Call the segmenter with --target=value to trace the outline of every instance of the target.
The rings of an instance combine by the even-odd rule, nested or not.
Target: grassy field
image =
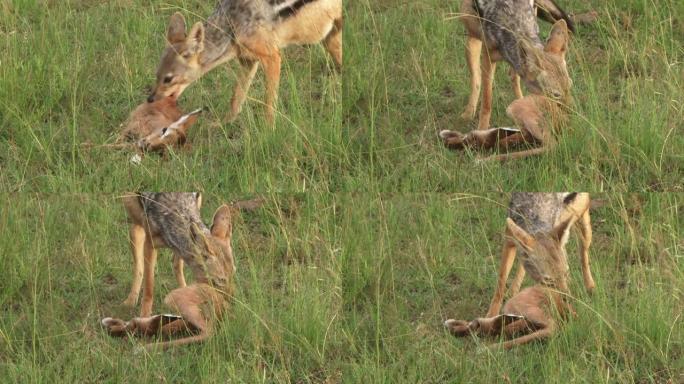
[[[575,100],[569,126],[554,153],[509,164],[474,164],[476,154],[445,151],[435,134],[443,128],[467,130],[473,126],[458,119],[467,97],[468,77],[463,52],[464,30],[453,17],[459,1],[345,1],[344,70],[339,75],[322,47],[291,47],[285,51],[277,123],[272,128],[263,121],[263,75],[258,74],[243,112],[233,124],[224,123],[235,78],[234,67],[214,70],[185,92],[180,102],[185,111],[205,105],[209,110],[190,131],[191,150],[171,153],[168,157],[146,156],[140,166],[129,163],[132,152],[80,145],[112,143],[129,112],[147,97],[162,49],[168,16],[180,9],[191,23],[209,15],[213,1],[85,0],[0,0],[0,266],[0,382],[133,382],[356,383],[529,382],[684,383],[684,228],[683,159],[684,81],[684,3],[675,0],[591,2],[586,0],[560,0],[568,11],[596,9],[601,17],[594,25],[581,26],[570,47],[569,64]],[[102,316],[133,317],[138,311],[121,305],[130,287],[132,270],[125,216],[118,197],[126,190],[202,190],[205,194],[203,214],[206,221],[221,202],[264,196],[266,205],[236,218],[233,241],[237,262],[236,292],[230,314],[209,342],[159,354],[132,355],[139,341],[112,339],[99,328]],[[571,258],[573,304],[578,312],[551,341],[506,352],[482,347],[495,340],[453,339],[441,326],[446,317],[470,318],[484,314],[494,289],[507,195],[493,192],[517,190],[587,190],[605,203],[592,213],[595,236],[591,252],[597,292],[589,297],[582,288],[577,259]],[[493,125],[511,125],[503,112],[512,95],[503,63],[496,76]],[[162,296],[175,287],[169,252],[161,252],[154,308],[163,311]],[[578,253],[572,239],[569,253]]]
[[[224,124],[236,74],[234,66],[212,71],[185,92],[179,104],[187,111],[204,105],[211,111],[203,116],[188,135],[193,150],[172,154],[167,161],[153,155],[146,157],[141,167],[129,164],[130,152],[98,148],[81,148],[83,141],[97,144],[113,142],[129,112],[145,100],[155,80],[156,67],[165,44],[167,19],[176,10],[184,11],[189,24],[209,15],[213,8],[213,1],[181,1],[169,2],[133,0],[97,1],[0,1],[0,49],[4,52],[0,66],[0,123],[4,128],[0,133],[0,184],[5,191],[110,192],[144,188],[162,190],[219,190],[230,191],[331,189],[341,178],[335,172],[349,162],[348,145],[341,127],[341,79],[322,46],[294,47],[286,51],[280,90],[279,118],[273,129],[263,121],[264,77],[258,74],[243,112],[234,124]]]
[[[235,221],[233,243],[238,267],[236,295],[229,315],[209,342],[155,355],[132,355],[137,341],[113,339],[100,330],[98,320],[104,316],[132,317],[137,312],[120,304],[130,288],[131,270],[125,216],[116,195],[15,195],[0,205],[0,250],[4,260],[0,296],[0,376],[7,382],[181,382],[398,383],[402,382],[675,383],[684,382],[684,290],[682,194],[599,195],[606,203],[592,212],[595,233],[591,254],[597,290],[591,297],[584,292],[576,256],[571,258],[573,304],[578,312],[551,341],[510,351],[486,350],[481,346],[496,340],[454,339],[440,325],[446,317],[470,318],[484,313],[493,292],[507,196],[499,194],[336,194],[268,194],[263,208],[241,214]],[[160,253],[155,308],[162,311],[161,297],[175,286],[169,252]],[[222,200],[238,196],[205,195],[203,214],[206,221]],[[569,255],[577,255],[574,235],[569,244]]]
[[[684,25],[680,20],[684,12],[684,2],[674,0],[652,1],[558,1],[566,10],[579,12],[595,9],[600,15],[597,23],[580,27],[569,48],[568,63],[575,101],[569,125],[559,137],[560,146],[551,154],[510,164],[474,165],[475,153],[453,153],[443,148],[436,134],[443,129],[455,129],[465,133],[475,126],[459,119],[469,94],[469,77],[464,54],[465,30],[455,18],[460,2],[431,0],[417,2],[377,1],[364,0],[347,4],[348,16],[345,33],[344,126],[351,131],[353,149],[364,161],[361,166],[381,190],[428,191],[558,190],[623,191],[643,191],[682,190],[681,176],[684,172],[683,144],[684,98]],[[494,94],[492,126],[509,126],[513,123],[505,114],[505,108],[514,99],[508,76],[508,64],[498,65]],[[550,26],[541,22],[543,39]]]

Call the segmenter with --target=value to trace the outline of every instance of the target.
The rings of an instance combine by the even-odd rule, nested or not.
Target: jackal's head
[[[214,215],[209,237],[201,232],[197,231],[197,228],[192,227],[192,234],[204,255],[204,261],[206,264],[206,270],[210,277],[229,280],[236,270],[233,255],[231,243],[232,231],[232,225],[231,210],[229,206],[224,204],[217,209]]]
[[[524,77],[524,81],[532,93],[538,94],[542,94],[552,99],[565,103],[569,102],[572,82],[569,76],[565,59],[569,41],[569,31],[565,20],[560,20],[553,25],[549,37],[542,52],[525,40],[521,41],[520,48],[522,52],[522,56],[526,62],[527,72]]]
[[[530,234],[519,226],[511,219],[511,218],[507,218],[507,229],[512,239],[524,253],[521,257],[524,263],[525,269],[536,282],[565,291],[569,290],[567,284],[569,271],[565,246],[569,228],[572,222],[572,217],[560,223],[549,233]]]
[[[148,102],[152,102],[161,98],[172,96],[177,98],[189,84],[198,79],[203,74],[199,60],[204,47],[204,25],[200,22],[195,23],[188,34],[187,32],[184,17],[178,12],[171,16],[167,32],[167,46],[162,55],[156,74],[157,80],[156,87],[148,98]]]

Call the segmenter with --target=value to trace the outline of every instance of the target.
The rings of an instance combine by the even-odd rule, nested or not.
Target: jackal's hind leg
[[[335,20],[333,28],[328,35],[324,38],[323,44],[327,51],[333,59],[335,63],[336,69],[339,73],[341,71],[343,62],[342,55],[342,19],[337,19],[339,20]]]

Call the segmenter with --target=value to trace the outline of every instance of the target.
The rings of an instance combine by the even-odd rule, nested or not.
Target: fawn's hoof
[[[443,141],[445,146],[450,149],[460,149],[464,148],[464,142],[466,138],[466,135],[461,133],[457,131],[445,130],[441,130],[438,135]]]
[[[460,337],[470,334],[470,329],[469,322],[461,320],[449,319],[444,322],[444,325],[451,334],[455,336]]]
[[[460,118],[465,121],[471,121],[475,118],[476,112],[475,108],[470,108],[468,107],[461,113]]]
[[[106,328],[110,328],[114,326],[125,326],[125,322],[123,320],[117,319],[110,317],[106,317],[101,320],[101,325]]]

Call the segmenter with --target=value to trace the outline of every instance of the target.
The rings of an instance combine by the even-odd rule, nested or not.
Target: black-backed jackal
[[[553,52],[545,51],[540,39],[536,17],[538,10],[543,19],[551,21],[565,20],[569,29],[574,32],[573,23],[564,11],[552,0],[462,0],[459,18],[464,25],[468,34],[465,53],[471,76],[469,100],[461,117],[471,121],[475,115],[481,87],[482,97],[478,126],[479,130],[489,128],[492,104],[492,89],[496,64],[499,60],[506,60],[511,66],[510,73],[516,98],[523,98],[520,82],[521,77],[531,92],[553,97],[562,95],[569,86],[570,80],[567,72],[564,55],[558,55]],[[480,60],[481,54],[484,58],[480,69]]]
[[[454,335],[463,336],[475,333],[489,335],[522,336],[504,343],[504,348],[508,348],[552,335],[558,327],[557,316],[575,312],[565,298],[568,291],[568,265],[565,247],[570,229],[575,223],[579,223],[581,244],[580,256],[585,287],[591,292],[595,285],[590,269],[588,252],[592,237],[589,212],[590,200],[588,193],[514,193],[510,200],[501,262],[496,290],[486,316],[469,322],[450,319],[444,324]],[[506,289],[506,282],[516,255],[516,249],[520,249],[522,264],[511,288],[512,296],[500,311]],[[537,284],[518,293],[526,272]]]
[[[126,196],[123,203],[132,222],[131,234],[134,255],[144,257],[145,292],[141,317],[126,321],[107,317],[102,320],[103,325],[112,336],[124,336],[130,334],[144,336],[159,334],[169,336],[178,333],[191,333],[192,335],[177,340],[150,344],[149,347],[168,347],[202,341],[211,335],[218,320],[227,308],[233,291],[233,279],[235,267],[231,244],[232,225],[230,207],[223,205],[215,212],[211,229],[201,221],[199,208],[201,196],[197,193],[141,193]],[[164,303],[180,315],[151,315],[153,277],[156,260],[156,248],[163,246],[171,248],[175,256],[191,268],[196,282],[186,286],[184,279],[179,282],[181,287],[173,290],[166,296]]]
[[[178,97],[186,87],[214,68],[236,58],[240,64],[240,70],[231,102],[230,121],[238,116],[259,64],[263,67],[266,78],[266,118],[273,122],[281,67],[281,49],[289,45],[313,44],[322,42],[340,70],[342,63],[342,0],[221,0],[216,6],[214,13],[204,22],[196,22],[187,34],[184,17],[179,12],[171,16],[167,32],[167,47],[162,56],[157,72],[157,85],[147,101],[154,101],[160,98],[170,96]]]
[[[540,72],[534,83],[546,85],[530,86],[531,94],[513,101],[505,112],[515,121],[516,127],[496,128],[487,128],[483,126],[466,134],[450,130],[439,131],[439,136],[447,147],[453,149],[462,149],[466,148],[483,149],[497,148],[507,150],[525,144],[535,145],[536,148],[486,157],[482,160],[497,160],[504,161],[544,153],[555,146],[554,132],[560,129],[567,120],[568,113],[567,108],[571,101],[570,89],[571,83],[565,68],[565,57],[569,41],[569,33],[565,20],[560,20],[554,24],[542,53],[534,53],[557,63]],[[489,124],[490,105],[487,105],[484,97],[480,123],[485,122]]]

